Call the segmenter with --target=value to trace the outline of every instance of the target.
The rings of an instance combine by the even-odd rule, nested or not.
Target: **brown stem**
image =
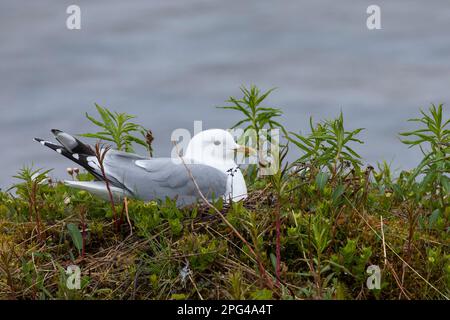
[[[110,188],[109,181],[106,175],[104,167],[104,159],[107,153],[110,149],[110,147],[109,146],[105,147],[103,152],[101,149],[100,143],[97,143],[95,146],[96,153],[96,157],[99,163],[100,169],[105,182],[109,197],[113,214],[113,220],[116,231],[117,233],[119,229],[119,225],[117,219],[117,215],[115,207],[114,199]]]
[[[81,208],[81,217],[82,235],[82,253],[81,255],[83,259],[85,256],[86,237],[86,228],[85,217],[85,213],[84,208]]]
[[[42,240],[41,230],[40,223],[40,216],[39,211],[37,207],[37,201],[36,197],[37,191],[37,182],[35,181],[33,181],[32,185],[32,189],[30,201],[30,205],[33,209],[31,210],[34,210],[36,219],[36,225],[39,239]]]
[[[130,228],[130,236],[134,235],[133,234],[133,230],[131,222],[129,217],[128,206],[128,201],[127,197],[124,197],[124,207],[127,220],[128,224]]]
[[[281,262],[281,219],[280,215],[281,207],[280,209],[281,203],[280,205],[281,197],[279,193],[276,208],[276,276],[277,280],[276,284],[278,285],[279,282],[281,277],[280,278]]]

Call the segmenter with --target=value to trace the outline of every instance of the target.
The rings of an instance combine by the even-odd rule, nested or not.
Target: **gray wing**
[[[119,184],[124,187],[136,197],[143,200],[153,200],[169,198],[177,198],[177,205],[187,205],[195,202],[200,199],[200,195],[188,172],[186,165],[192,174],[201,192],[207,199],[218,198],[225,195],[228,176],[219,170],[207,165],[190,163],[184,164],[177,159],[165,158],[140,159],[133,155],[125,153],[108,152],[104,162],[106,173],[113,183]]]

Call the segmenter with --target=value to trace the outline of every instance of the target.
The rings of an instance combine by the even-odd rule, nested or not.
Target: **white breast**
[[[205,159],[198,160],[199,159],[185,157],[184,160],[187,163],[195,163],[204,164],[215,168],[228,175],[226,190],[226,192],[224,197],[227,201],[231,197],[234,202],[236,202],[246,198],[247,196],[247,190],[245,181],[243,175],[241,171],[233,160],[223,161],[215,161],[215,159],[206,159],[210,161],[205,161]]]
[[[226,198],[229,199],[230,195],[234,202],[239,201],[246,198],[247,196],[247,190],[245,181],[242,173],[240,169],[237,169],[233,176],[228,173],[226,174],[229,174],[227,182],[226,194]]]

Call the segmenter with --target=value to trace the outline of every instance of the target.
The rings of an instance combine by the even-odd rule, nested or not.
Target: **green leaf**
[[[396,195],[397,195],[402,198],[404,197],[404,193],[401,187],[398,183],[396,183],[392,185],[394,191]]]
[[[251,298],[254,300],[271,300],[273,297],[273,292],[267,289],[260,289],[262,290],[257,290],[251,293]]]
[[[85,113],[86,118],[87,118],[96,125],[101,127],[106,128],[105,124],[104,124],[92,117],[87,113]]]
[[[131,141],[143,146],[148,147],[147,143],[144,141],[140,139],[133,136],[128,136],[127,135],[126,140]]]
[[[429,228],[432,228],[435,224],[440,214],[440,209],[437,209],[432,212],[432,213],[429,217]]]
[[[276,258],[276,255],[272,253],[270,253],[270,258],[273,268],[274,272],[276,269],[277,262]]]
[[[329,174],[325,172],[319,172],[317,175],[315,180],[317,188],[321,191],[323,190],[325,186],[328,181],[329,177]]]
[[[445,193],[449,194],[450,192],[450,178],[444,175],[443,174],[440,178],[441,185],[442,185],[445,192]]]
[[[183,300],[187,299],[187,296],[184,294],[178,294],[174,293],[173,295],[172,293],[171,300]]]
[[[332,194],[332,200],[334,204],[339,200],[343,193],[344,193],[345,189],[344,185],[340,184],[335,189]]]
[[[68,223],[67,226],[67,228],[74,244],[80,253],[81,253],[83,240],[82,239],[82,235],[80,231],[76,225],[72,223]]]
[[[95,106],[106,126],[107,127],[111,128],[113,127],[113,123],[112,119],[114,118],[111,112],[105,108],[103,108],[97,104],[95,104]]]
[[[85,134],[80,134],[79,136],[90,138],[93,138],[101,140],[109,141],[114,142],[114,140],[109,137],[105,136],[106,135],[96,134],[87,133]]]

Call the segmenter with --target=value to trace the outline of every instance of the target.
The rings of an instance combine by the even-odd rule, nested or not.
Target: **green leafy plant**
[[[43,239],[41,231],[41,218],[40,209],[42,200],[39,196],[39,190],[42,184],[44,184],[48,178],[48,173],[52,170],[48,170],[38,169],[34,170],[30,167],[23,167],[19,172],[14,178],[24,181],[21,183],[16,184],[12,187],[16,189],[17,193],[28,201],[29,213],[29,218],[32,222],[34,214],[37,229],[39,237],[41,240]]]
[[[278,122],[273,119],[282,115],[282,111],[278,108],[268,107],[262,107],[261,104],[275,89],[275,87],[263,93],[255,86],[253,85],[248,89],[244,86],[240,87],[244,97],[238,99],[234,97],[230,97],[226,102],[233,104],[230,106],[219,107],[219,108],[233,110],[241,112],[244,116],[244,118],[231,127],[235,128],[245,124],[245,131],[251,129],[255,130],[258,138],[259,132],[267,126],[270,128],[283,128],[283,126]]]
[[[422,129],[400,133],[401,136],[410,138],[410,140],[403,139],[402,142],[410,147],[418,146],[421,150],[424,156],[417,168],[412,171],[408,178],[409,187],[414,183],[416,178],[420,175],[424,176],[417,190],[420,195],[429,192],[440,201],[441,207],[447,206],[444,196],[450,193],[450,180],[449,176],[450,170],[450,129],[448,129],[450,123],[450,119],[444,119],[443,105],[436,106],[432,104],[427,113],[421,110],[422,117],[408,120],[422,125]]]
[[[331,269],[330,261],[328,259],[327,249],[331,243],[331,228],[329,219],[327,218],[322,210],[319,210],[315,215],[307,217],[300,217],[296,224],[298,224],[296,228],[290,231],[291,235],[299,234],[298,240],[300,244],[301,252],[304,258],[302,259],[306,264],[309,270],[308,272],[303,272],[300,274],[314,280],[315,291],[318,298],[322,298],[326,292],[325,288],[330,284],[334,274]]]
[[[243,300],[245,299],[245,295],[246,289],[244,286],[242,272],[238,271],[235,272],[230,274],[229,276],[230,296],[232,299],[237,300]]]
[[[79,229],[77,225],[73,223],[68,223],[66,227],[71,237],[72,241],[79,253],[81,253],[81,252],[83,248],[83,239],[82,234]]]
[[[265,129],[279,129],[286,134],[285,128],[277,121],[274,119],[280,117],[283,113],[279,108],[269,107],[264,107],[261,105],[264,101],[275,89],[275,87],[265,92],[261,92],[256,86],[251,85],[249,89],[244,86],[240,87],[243,97],[239,99],[231,96],[226,102],[230,103],[232,105],[220,107],[218,108],[238,111],[243,115],[243,119],[234,124],[231,128],[236,128],[242,125],[244,126],[243,133],[239,140],[240,144],[246,144],[250,143],[252,147],[256,148],[258,158],[260,164],[264,164],[265,161],[263,153],[263,147],[265,143],[272,143],[270,135],[263,131]],[[256,170],[251,166],[252,173],[256,174]],[[276,153],[274,156],[278,156]]]
[[[364,142],[355,137],[364,129],[360,128],[350,131],[346,130],[344,126],[344,118],[342,113],[336,118],[331,120],[327,120],[321,123],[314,125],[311,117],[310,124],[311,133],[305,136],[291,131],[288,139],[304,153],[300,158],[295,161],[297,163],[311,163],[310,168],[316,168],[319,172],[325,168],[331,173],[331,180],[334,180],[336,176],[340,176],[350,165],[357,167],[362,164],[361,157],[349,144],[357,142],[361,144]]]
[[[187,235],[181,240],[180,245],[182,251],[188,258],[189,264],[193,270],[199,271],[203,271],[212,265],[219,255],[219,253],[224,251],[225,247],[223,243],[218,239],[211,239],[208,235],[204,234],[199,235],[191,233]]]
[[[360,249],[357,246],[357,240],[347,239],[347,243],[339,249],[339,253],[332,255],[331,259],[332,265],[336,268],[336,272],[351,276],[359,283],[363,282],[367,277],[366,273],[366,269],[369,260],[372,254],[372,251],[370,247],[364,247]]]
[[[273,299],[273,292],[269,290],[265,289],[261,289],[263,290],[257,290],[251,293],[251,298],[255,300],[269,300]]]
[[[145,237],[150,237],[155,231],[168,224],[173,235],[180,235],[183,229],[182,219],[187,217],[189,215],[176,207],[176,201],[168,198],[163,202],[158,203],[155,201],[145,203],[133,201],[130,201],[129,205],[130,217],[134,222],[139,234]]]
[[[25,166],[15,175],[13,177],[22,181],[19,183],[15,184],[11,189],[15,188],[17,193],[24,198],[30,198],[33,192],[33,188],[44,184],[48,178],[48,173],[53,170],[45,170],[41,168],[35,169]]]
[[[98,120],[86,113],[86,118],[103,130],[96,133],[89,133],[81,134],[80,136],[91,138],[99,139],[103,141],[109,141],[114,143],[117,150],[129,152],[134,152],[132,144],[136,143],[148,149],[150,153],[152,152],[151,145],[143,140],[135,136],[134,133],[139,133],[148,141],[153,141],[153,137],[150,132],[151,139],[149,136],[149,131],[145,130],[142,126],[129,121],[136,117],[125,113],[113,112],[96,104],[94,104],[101,118],[102,119]]]
[[[441,229],[440,225],[446,220],[447,226],[449,217],[446,213],[449,207],[450,181],[449,175],[450,171],[450,131],[448,127],[450,120],[444,118],[443,104],[437,106],[432,104],[427,113],[421,109],[422,117],[408,120],[422,125],[420,129],[399,134],[403,137],[407,137],[401,141],[410,147],[418,146],[422,152],[423,158],[417,167],[409,172],[402,172],[393,187],[398,198],[403,201],[403,205],[408,221],[408,234],[405,246],[406,260],[412,259],[412,249],[416,240],[416,232],[417,226],[427,230]],[[405,272],[403,268],[402,280]],[[423,228],[427,224],[429,228]]]

